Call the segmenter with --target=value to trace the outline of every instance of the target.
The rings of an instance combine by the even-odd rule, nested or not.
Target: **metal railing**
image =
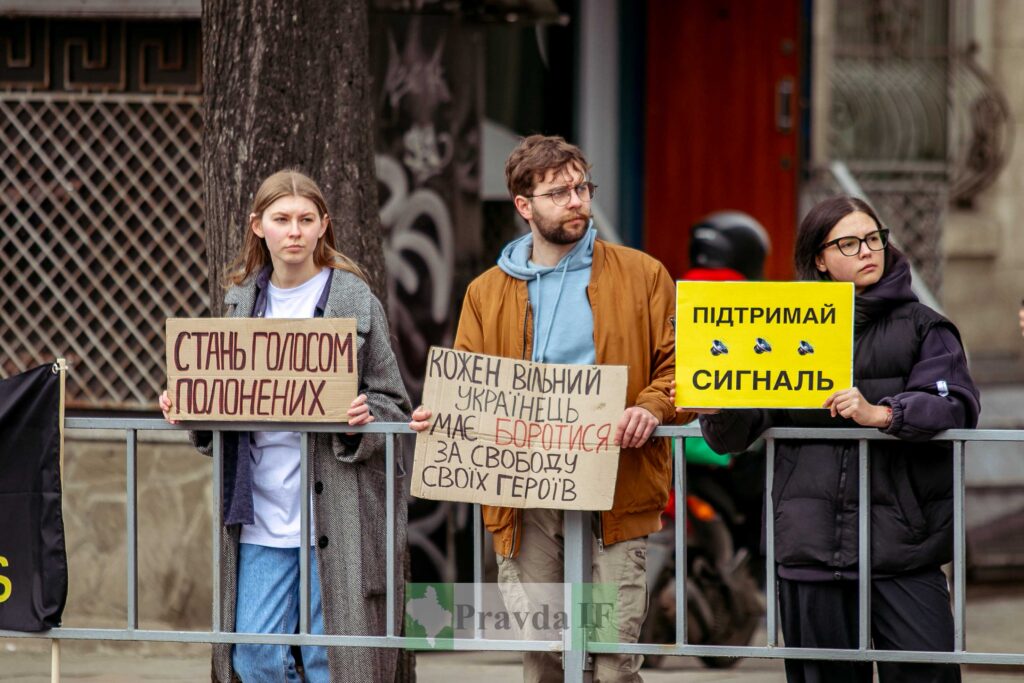
[[[572,618],[560,641],[480,638],[453,638],[444,648],[459,651],[563,651],[564,680],[576,682],[588,679],[589,654],[612,653],[710,657],[737,657],[919,662],[1024,666],[1024,653],[973,652],[966,649],[965,596],[964,450],[967,442],[1024,442],[1024,430],[951,430],[934,437],[953,444],[954,516],[953,607],[955,631],[954,648],[950,652],[876,650],[870,646],[870,442],[894,439],[874,429],[846,428],[829,429],[773,428],[764,434],[767,443],[765,493],[767,534],[766,583],[768,596],[776,596],[773,488],[775,448],[778,439],[853,440],[859,443],[859,641],[857,649],[817,649],[780,646],[777,600],[766,601],[766,646],[735,646],[690,644],[687,637],[686,609],[676,609],[675,644],[585,642],[580,636],[582,625]],[[59,640],[157,641],[191,643],[247,643],[394,648],[409,647],[412,639],[398,635],[395,620],[395,568],[396,436],[412,433],[405,423],[376,423],[361,427],[316,425],[315,432],[342,432],[385,433],[386,440],[387,515],[386,519],[387,621],[384,635],[314,635],[309,633],[309,544],[300,555],[300,621],[298,634],[256,634],[228,632],[222,629],[220,573],[223,431],[301,431],[301,500],[310,501],[308,473],[309,424],[269,423],[190,423],[189,428],[213,431],[212,523],[212,628],[208,631],[155,630],[138,628],[137,438],[140,431],[177,430],[160,419],[104,418],[67,418],[65,428],[124,430],[126,443],[127,623],[125,628],[56,628],[44,633],[0,632],[2,638],[26,637]],[[590,580],[591,514],[569,510],[564,514],[566,608],[583,592],[569,590]],[[684,505],[675,505],[676,605],[686,605],[686,555]],[[478,505],[474,505],[473,546],[473,577],[478,605],[483,577],[483,530]],[[684,439],[675,439],[673,450],[675,500],[685,501],[686,481]],[[655,437],[701,436],[698,426],[656,428]],[[310,538],[309,504],[302,506],[300,538]]]

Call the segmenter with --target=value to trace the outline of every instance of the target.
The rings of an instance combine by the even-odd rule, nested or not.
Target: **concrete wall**
[[[138,511],[138,601],[141,627],[185,629],[211,627],[210,460],[195,451],[181,432],[162,434],[140,434],[137,463]],[[119,433],[69,429],[65,444],[63,513],[69,565],[69,595],[63,625],[78,627],[125,627],[126,620],[127,573],[125,561],[126,520],[125,503],[126,445]]]

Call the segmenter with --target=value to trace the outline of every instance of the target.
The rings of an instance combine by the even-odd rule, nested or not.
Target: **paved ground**
[[[134,683],[138,682],[179,683],[209,680],[209,664],[205,651],[178,655],[141,655],[106,651],[63,655],[63,683]],[[419,655],[417,669],[419,683],[474,683],[480,681],[491,683],[517,683],[522,680],[517,656],[507,654],[480,653],[469,654],[449,653]],[[743,659],[735,668],[727,670],[707,670],[688,657],[671,662],[668,668],[655,671],[645,670],[642,677],[649,683],[663,683],[685,681],[689,683],[784,683],[781,661]],[[31,653],[19,651],[0,654],[0,680],[12,683],[46,683],[50,681],[46,651]],[[1021,680],[1021,672],[991,670],[971,668],[964,671],[964,683],[1008,683]]]
[[[68,642],[62,645],[62,680],[66,683],[133,683],[138,682],[181,683],[209,680],[208,647],[202,646],[149,643],[139,645],[78,643]],[[970,650],[993,652],[1024,652],[1024,586],[994,585],[969,588],[967,605],[967,645]],[[479,681],[490,683],[516,683],[522,679],[517,655],[502,653],[424,653],[418,657],[417,671],[419,683],[469,683]],[[677,658],[668,661],[666,669],[644,671],[644,680],[653,683],[684,680],[694,683],[779,683],[784,681],[781,661],[744,659],[733,670],[706,670],[694,658]],[[45,683],[50,680],[48,641],[32,640],[0,640],[0,681],[15,683]],[[973,667],[964,670],[965,683],[1007,683],[1024,679],[1024,670]],[[763,643],[763,633],[755,639]]]

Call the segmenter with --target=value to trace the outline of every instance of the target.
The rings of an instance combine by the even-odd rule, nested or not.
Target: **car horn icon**
[[[763,338],[756,338],[756,343],[754,347],[755,353],[760,354],[773,351],[769,342]]]
[[[798,350],[799,355],[806,355],[814,353],[814,349],[812,345],[806,341],[802,340],[799,345]]]
[[[728,354],[728,348],[722,341],[715,339],[711,347],[711,353],[713,356],[717,356],[725,354]]]

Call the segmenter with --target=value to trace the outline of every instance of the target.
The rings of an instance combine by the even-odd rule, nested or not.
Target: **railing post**
[[[220,633],[222,629],[221,604],[221,553],[223,526],[223,487],[222,483],[223,473],[223,432],[215,430],[212,434],[212,453],[213,459],[212,466],[211,493],[212,507],[211,511],[212,581],[212,633]]]
[[[585,609],[581,603],[586,592],[585,585],[590,582],[592,573],[592,560],[591,553],[593,538],[590,511],[566,510],[563,517],[564,557],[564,608],[568,617],[568,627],[563,634],[563,657],[564,679],[567,683],[582,683],[591,680],[587,658],[586,631],[584,619]]]
[[[684,437],[674,438],[674,464],[675,476],[674,489],[675,501],[674,520],[675,562],[676,644],[687,644],[688,638],[686,583],[687,579],[687,558],[685,533],[686,527],[686,499],[687,491]]]
[[[870,553],[871,539],[871,504],[869,454],[869,445],[867,439],[859,439],[858,462],[859,479],[858,502],[859,548],[858,579],[858,610],[859,650],[870,650],[871,624],[871,557]]]
[[[128,631],[135,631],[138,627],[138,588],[137,579],[138,575],[137,526],[137,431],[129,428],[126,432],[126,553],[127,575],[127,594],[126,598]]]
[[[395,472],[394,433],[386,433],[385,438],[386,498],[386,531],[385,535],[386,545],[386,635],[392,638],[395,634],[395,529]]]
[[[483,530],[481,506],[477,503],[472,503],[471,507],[473,518],[473,548],[474,614],[482,613],[483,555]],[[474,639],[482,638],[481,620],[474,618]]]
[[[766,472],[764,498],[765,511],[766,537],[766,621],[767,647],[778,647],[778,618],[777,613],[778,605],[777,576],[775,564],[775,537],[774,506],[772,494],[774,483],[775,439],[768,437],[766,441]]]
[[[965,523],[964,513],[965,509],[964,442],[955,440],[953,444],[954,545],[954,652],[963,652],[965,648],[965,576],[966,566]]]
[[[309,464],[309,432],[303,431],[300,436],[300,545],[299,559],[300,577],[300,597],[299,630],[300,635],[308,635],[310,631],[310,562],[311,538],[310,515]]]

